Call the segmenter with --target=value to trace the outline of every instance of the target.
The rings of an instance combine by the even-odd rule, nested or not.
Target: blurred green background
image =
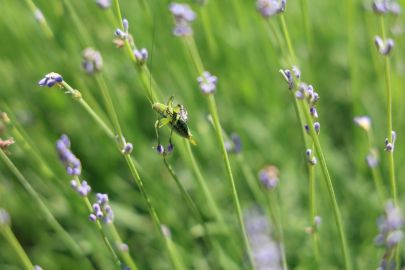
[[[98,269],[113,269],[114,265],[95,228],[88,220],[88,211],[82,201],[69,186],[70,177],[66,174],[54,148],[55,142],[63,132],[71,138],[73,152],[82,162],[83,170],[81,179],[87,180],[94,192],[108,193],[116,216],[115,225],[140,269],[170,269],[170,264],[138,188],[122,155],[118,152],[115,144],[76,101],[57,87],[39,87],[37,82],[51,71],[61,74],[64,80],[82,93],[83,97],[112,128],[105,112],[100,91],[92,77],[81,70],[81,51],[91,45],[101,52],[104,62],[104,73],[117,77],[105,76],[126,140],[134,145],[133,156],[141,166],[140,175],[161,221],[172,230],[172,238],[188,269],[206,269],[205,257],[210,261],[213,255],[193,232],[197,223],[156,151],[157,141],[153,125],[157,117],[146,98],[135,88],[125,82],[142,86],[127,55],[112,42],[117,23],[109,19],[107,10],[101,10],[94,1],[36,1],[55,35],[55,41],[48,38],[25,1],[0,1],[0,110],[7,112],[14,122],[19,123],[60,178],[62,185],[43,175],[36,162],[21,147],[18,140],[9,149],[12,154],[10,158],[43,199],[56,218],[80,245]],[[364,159],[369,152],[366,134],[352,123],[355,115],[369,115],[373,122],[374,142],[381,154],[380,169],[389,192],[387,156],[384,152],[386,133],[386,101],[383,57],[379,55],[373,43],[373,35],[381,35],[378,16],[371,11],[371,1],[337,1],[307,0],[312,40],[308,41],[303,22],[301,1],[289,0],[285,15],[303,81],[314,86],[320,97],[317,107],[321,129],[320,140],[335,189],[348,240],[352,262],[356,269],[372,269],[378,266],[384,251],[373,246],[373,239],[378,233],[375,223],[383,208],[378,198],[370,169]],[[193,2],[186,1],[198,15],[193,25],[195,39],[205,68],[218,78],[216,97],[221,124],[227,133],[237,132],[242,138],[245,161],[255,174],[267,164],[276,165],[280,171],[279,195],[287,259],[290,269],[310,269],[313,265],[313,251],[310,236],[304,229],[309,226],[308,179],[303,145],[289,89],[277,71],[288,68],[267,23],[258,14],[254,1],[211,1],[202,7]],[[189,127],[198,145],[192,147],[203,174],[240,248],[239,257],[233,258],[243,269],[243,246],[220,151],[214,130],[207,119],[209,108],[195,81],[198,75],[183,40],[172,35],[173,19],[168,9],[169,1],[121,0],[121,15],[129,20],[129,30],[139,48],[146,47],[151,55],[153,30],[155,26],[152,74],[163,93],[166,102],[171,95],[188,110]],[[0,162],[0,206],[10,213],[13,231],[33,263],[48,269],[84,269],[66,249],[41,215],[37,206],[4,163]],[[404,33],[402,17],[387,16],[386,23],[389,37],[393,38],[396,46],[391,57],[393,102],[393,128],[398,136],[395,148],[396,175],[400,207],[404,205],[403,196],[405,172],[402,168],[405,161],[403,140],[404,128]],[[343,260],[330,202],[320,167],[316,165],[317,213],[324,220],[319,230],[323,269],[343,269]],[[213,219],[193,174],[183,140],[176,136],[174,152],[169,159],[174,169],[208,222]],[[235,156],[230,153],[231,165],[243,210],[255,203]],[[18,259],[4,239],[0,237],[0,270],[22,269]],[[72,22],[66,3],[70,3],[77,13],[86,32],[87,41],[83,40]],[[0,136],[4,140],[12,136],[11,132],[0,122]],[[168,145],[169,129],[161,128],[160,134],[164,147]],[[230,245],[226,237],[219,233],[218,238],[224,248]],[[201,17],[203,7],[207,15],[207,26],[203,26]]]

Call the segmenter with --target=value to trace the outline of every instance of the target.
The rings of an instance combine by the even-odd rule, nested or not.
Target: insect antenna
[[[140,88],[135,85],[131,83],[121,79],[116,76],[109,74],[105,72],[102,72],[102,73],[112,77],[116,79],[134,87],[140,91],[148,100],[151,104],[153,107],[153,104],[149,97],[147,96],[145,92],[140,89]]]
[[[150,91],[152,100],[154,103],[153,96],[151,83],[152,79],[152,70],[153,54],[154,41],[155,31],[155,14],[154,16],[153,30],[152,43],[151,55],[150,68]]]

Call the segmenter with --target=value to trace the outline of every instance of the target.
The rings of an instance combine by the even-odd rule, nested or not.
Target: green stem
[[[293,64],[292,64],[285,51],[284,48],[283,43],[282,45],[281,40],[271,19],[267,19],[266,21],[267,21],[270,27],[278,45],[281,52],[284,58],[288,65],[289,66],[291,67],[291,72],[293,72],[292,69]]]
[[[93,45],[94,43],[91,38],[91,36],[87,31],[75,10],[70,0],[62,0],[62,2],[67,10],[67,13],[69,18],[74,25],[77,31],[76,32],[78,35],[78,40],[81,45],[82,49]]]
[[[164,236],[161,228],[161,224],[157,215],[154,209],[151,204],[149,197],[145,189],[133,162],[129,155],[125,155],[125,158],[133,176],[140,190],[144,200],[153,219],[168,252],[170,258],[173,265],[176,269],[176,258],[172,257],[173,253],[169,249],[169,245]],[[110,96],[104,80],[101,74],[96,74],[96,80],[102,94],[106,108],[114,127],[115,131],[118,135],[121,151],[125,146],[124,139],[122,131]]]
[[[190,146],[190,142],[186,139],[185,142],[187,148],[194,172],[196,176],[198,183],[200,186],[206,199],[211,212],[212,212],[216,220],[220,223],[223,228],[227,228],[225,222],[213,197],[211,192],[208,187],[205,180],[204,179],[198,166],[193,153]]]
[[[295,57],[291,42],[290,40],[289,33],[288,33],[285,21],[284,14],[282,14],[280,15],[280,19],[282,27],[282,28],[285,38],[290,55],[292,61],[291,65],[298,64],[295,61]]]
[[[11,229],[9,225],[1,225],[0,223],[0,233],[2,233],[4,237],[18,256],[20,259],[22,264],[26,270],[33,270],[34,268],[33,264],[32,263],[27,255],[21,245],[18,241]]]
[[[33,199],[36,204],[38,205],[39,209],[42,213],[46,221],[58,235],[64,243],[67,248],[80,260],[84,260],[85,256],[83,252],[77,244],[58,222],[36,192],[21,173],[3,151],[0,151],[0,157],[3,161],[9,168],[22,185]],[[89,262],[86,263],[89,264]]]
[[[312,35],[309,17],[307,0],[301,0],[301,8],[302,16],[304,24],[305,31],[306,35],[308,50],[310,54],[311,59],[312,57]]]
[[[232,194],[233,202],[237,216],[247,254],[252,267],[255,269],[254,261],[251,249],[246,233],[244,224],[240,205],[231,169],[228,156],[222,135],[222,132],[216,105],[215,98],[213,92],[212,94],[207,95],[207,99],[210,109],[214,124],[217,137],[221,150],[224,161],[225,167],[227,173],[229,185],[230,185]],[[189,36],[184,38],[193,60],[198,74],[202,76],[205,69],[204,68],[194,40],[193,36]]]
[[[96,218],[95,224],[105,245],[110,253],[114,261],[121,270],[121,263],[118,257],[114,251],[105,234],[102,228],[100,221],[97,219]],[[93,213],[93,208],[87,196],[83,198],[86,205],[90,213]],[[74,176],[74,178],[79,188],[81,185],[79,178],[76,176]]]
[[[320,269],[320,258],[319,241],[317,229],[315,222],[316,202],[315,181],[315,173],[314,175],[315,166],[309,166],[309,187],[310,185],[309,193],[310,215],[310,220],[312,228],[311,236],[313,244],[315,260],[316,265],[316,269]],[[314,147],[313,142],[311,148],[313,151]]]
[[[388,142],[393,144],[392,135],[392,95],[391,88],[390,71],[390,67],[388,55],[384,56],[385,60],[385,73],[386,79],[387,101],[387,127],[388,135],[387,133]],[[388,151],[389,170],[390,182],[391,191],[391,195],[393,198],[395,205],[397,205],[397,195],[395,178],[394,157],[393,155],[394,151]],[[385,32],[384,20],[383,15],[380,15],[381,28],[382,32],[382,37],[385,43],[386,39]],[[397,263],[396,268],[398,270],[400,269],[400,261],[399,256],[400,250],[400,246],[399,244],[396,250],[396,254],[395,259]]]
[[[275,191],[273,190],[269,190],[267,191],[268,195],[268,201],[274,227],[274,230],[276,234],[276,238],[279,245],[281,256],[283,268],[285,270],[287,270],[287,264],[285,254],[284,238],[283,235],[281,222],[279,214],[279,211],[277,210],[278,206],[278,201],[276,197],[277,195]]]
[[[379,197],[381,204],[384,205],[384,204],[387,199],[386,191],[384,187],[384,186],[380,172],[377,167],[373,167],[371,168],[373,177]],[[369,144],[370,151],[372,155],[374,155],[372,152],[373,144],[373,140],[372,131],[370,130],[367,131],[367,136]]]
[[[56,38],[55,37],[53,33],[53,32],[47,23],[45,17],[43,19],[39,21],[39,22],[45,33],[48,38],[52,39]],[[32,0],[26,0],[26,2],[33,13],[36,14],[39,9],[37,8]]]
[[[130,255],[128,251],[123,251],[121,252],[121,256],[122,256],[126,266],[128,266],[132,269],[130,270],[138,270],[138,269],[135,263]],[[110,228],[114,238],[116,242],[120,243],[118,244],[123,244],[123,243],[120,236],[119,235],[114,224],[115,223],[113,223],[109,225],[109,229]]]
[[[329,174],[324,156],[319,142],[318,137],[314,128],[313,122],[310,114],[308,105],[306,103],[305,99],[301,99],[301,104],[303,108],[305,117],[310,131],[310,135],[313,141],[319,160],[327,187],[329,195],[332,205],[334,216],[338,232],[341,244],[342,252],[344,257],[344,261],[346,270],[350,270],[352,269],[351,265],[349,261],[349,250],[347,246],[346,238],[344,233],[342,221],[339,210],[336,198],[331,179]]]

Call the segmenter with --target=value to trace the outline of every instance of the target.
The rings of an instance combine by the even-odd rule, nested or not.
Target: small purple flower
[[[100,71],[103,67],[103,61],[100,52],[91,47],[87,47],[89,48],[85,48],[82,52],[82,66],[85,72],[89,74],[89,75],[93,75],[95,72]]]
[[[59,85],[61,87],[59,84],[60,83],[64,80],[63,79],[61,75],[57,73],[53,72],[50,73],[46,74],[44,78],[41,79],[38,83],[41,87],[46,85],[49,87],[51,87],[56,84],[55,83]]]
[[[98,211],[96,214],[97,218],[102,218],[104,215],[102,211]]]
[[[126,34],[128,32],[129,24],[128,20],[124,18],[122,21],[123,25],[123,29]]]
[[[170,143],[165,152],[166,156],[170,155],[172,153],[174,146],[174,145]]]
[[[47,84],[47,80],[49,79],[46,78],[42,78],[38,83],[40,87],[41,85],[41,87],[46,85]]]
[[[273,189],[278,185],[279,181],[278,177],[279,171],[277,167],[273,166],[266,166],[266,167],[262,169],[259,173],[259,178],[261,182],[266,189]]]
[[[78,193],[81,197],[85,197],[87,196],[87,192],[86,188],[82,187],[79,187],[77,191]]]
[[[90,221],[94,222],[98,219],[97,218],[94,214],[90,214],[89,217]]]
[[[193,31],[190,26],[193,21],[194,21],[196,17],[196,12],[192,11],[189,5],[185,4],[171,3],[169,7],[170,12],[174,15],[175,19],[175,27],[173,31],[173,34],[177,36],[186,36],[190,35],[194,32]]]
[[[367,155],[365,159],[366,159],[366,161],[370,168],[376,168],[378,164],[378,161],[374,155],[370,154],[371,155]]]
[[[375,44],[379,53],[385,56],[389,55],[395,44],[393,40],[391,39],[386,39],[385,42],[378,36],[375,36],[374,39]]]
[[[318,117],[317,110],[315,108],[311,107],[309,111],[312,118],[313,119],[317,119]]]
[[[54,79],[48,79],[46,84],[49,88],[53,86],[56,82]]]
[[[111,0],[97,0],[96,2],[99,6],[101,9],[105,9],[109,8],[111,4]]]
[[[314,128],[317,136],[319,134],[320,130],[320,124],[321,123],[317,122],[315,123],[314,124]]]
[[[5,209],[0,208],[0,226],[2,225],[6,225],[10,224],[10,217],[8,213]]]
[[[115,35],[122,39],[126,39],[128,35],[123,31],[121,29],[117,28],[115,32]]]
[[[121,151],[123,155],[127,155],[131,153],[133,149],[133,145],[130,143],[126,143],[126,144],[123,150]]]
[[[372,7],[375,12],[379,14],[383,14],[387,13],[390,9],[389,5],[389,1],[384,0],[381,2],[378,0],[374,0],[373,4],[372,2]]]
[[[100,205],[96,203],[95,204],[94,203],[92,207],[94,212],[96,213],[100,211]]]
[[[162,145],[160,143],[157,147],[157,152],[159,156],[163,156],[164,153],[164,149]]]
[[[304,126],[304,128],[305,130],[308,135],[310,135],[310,132],[309,127],[306,123]]]
[[[200,88],[200,89],[204,94],[208,94],[212,93],[216,91],[216,85],[218,82],[218,80],[216,76],[212,76],[208,71],[204,71],[202,75],[204,75],[202,77],[198,77],[197,80],[199,84]]]
[[[258,0],[256,3],[256,7],[257,7],[260,13],[263,17],[268,18],[277,14],[284,11],[284,8],[282,11],[281,9],[286,7],[281,7],[278,1],[276,0]]]
[[[78,185],[77,184],[76,180],[71,180],[70,182],[70,186],[75,190],[77,190]]]

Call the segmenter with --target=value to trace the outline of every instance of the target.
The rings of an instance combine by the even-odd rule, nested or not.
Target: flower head
[[[276,187],[278,185],[279,181],[278,174],[279,176],[279,171],[277,167],[272,165],[267,165],[269,166],[265,166],[259,173],[259,178],[261,182],[266,189],[272,189]]]
[[[60,74],[53,72],[46,74],[44,78],[41,79],[38,83],[41,87],[46,85],[49,87],[51,87],[56,84],[61,88],[64,88],[58,83],[61,83],[63,80],[62,76]]]
[[[88,47],[82,51],[82,66],[85,72],[91,75],[92,75],[99,71],[103,68],[103,61],[100,52],[91,47]]]
[[[261,15],[266,18],[285,12],[286,0],[281,0],[280,2],[277,0],[258,0],[256,3],[256,7],[257,7]]]
[[[189,5],[185,4],[171,3],[169,7],[170,12],[174,15],[175,19],[175,27],[173,30],[173,34],[177,36],[187,36],[192,34],[193,32],[192,28],[190,26],[192,22],[196,19],[196,12],[192,11]]]
[[[72,176],[79,176],[81,173],[81,163],[79,159],[77,159],[70,149],[70,140],[67,135],[63,134],[57,142],[56,140],[56,150],[57,150],[60,161],[65,165],[67,173]]]
[[[208,94],[212,93],[216,91],[216,85],[218,81],[217,77],[216,76],[212,76],[208,71],[204,71],[202,77],[198,77],[197,80],[199,84],[200,89],[204,94]]]

